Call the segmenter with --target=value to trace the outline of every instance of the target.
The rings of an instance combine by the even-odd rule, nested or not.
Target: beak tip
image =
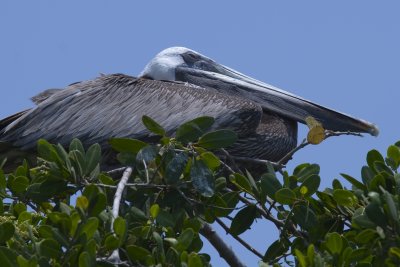
[[[371,126],[369,133],[373,136],[377,137],[379,135],[379,131],[378,127],[374,124],[372,124],[372,128]]]

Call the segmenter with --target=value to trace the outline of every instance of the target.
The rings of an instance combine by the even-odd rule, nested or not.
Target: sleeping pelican
[[[147,141],[152,140],[152,135],[144,126],[141,121],[143,114],[151,117],[165,128],[168,134],[173,135],[178,126],[187,121],[200,116],[210,116],[215,118],[215,123],[211,130],[223,128],[233,130],[238,134],[239,140],[227,150],[234,156],[241,156],[276,161],[280,159],[297,145],[297,122],[304,123],[307,117],[311,116],[321,123],[325,129],[336,131],[348,131],[378,135],[378,128],[373,124],[324,107],[285,91],[242,74],[190,49],[181,47],[173,47],[164,50],[149,62],[138,78],[120,74],[103,75],[97,78],[72,84],[61,90],[53,89],[47,90],[31,99],[37,104],[34,108],[20,112],[0,121],[0,155],[8,157],[10,163],[15,163],[17,158],[34,152],[37,140],[43,138],[50,142],[68,145],[73,138],[79,138],[86,147],[97,142],[105,149],[109,149],[107,140],[112,137],[129,137]]]

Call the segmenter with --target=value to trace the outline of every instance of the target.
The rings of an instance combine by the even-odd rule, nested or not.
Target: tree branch
[[[217,251],[222,258],[231,266],[238,267],[245,267],[246,265],[240,261],[240,260],[237,256],[237,254],[233,251],[231,247],[227,245],[224,241],[217,233],[209,224],[205,223],[201,229],[200,228],[200,233],[208,240]]]
[[[263,258],[263,255],[255,249],[248,244],[248,243],[238,236],[231,233],[229,228],[221,219],[217,218],[216,217],[216,222],[228,233],[242,245],[251,252],[257,256],[261,259]]]

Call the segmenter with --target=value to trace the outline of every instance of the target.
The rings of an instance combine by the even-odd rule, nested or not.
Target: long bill
[[[199,86],[210,87],[214,88],[222,93],[227,94],[240,96],[252,100],[261,105],[263,110],[276,113],[284,117],[306,124],[306,118],[310,116],[320,122],[325,129],[336,131],[348,131],[353,132],[368,133],[376,137],[379,133],[379,129],[373,124],[364,120],[355,118],[345,114],[320,105],[280,89],[247,76],[234,70],[219,64],[212,62],[212,65],[207,67],[208,70],[197,68],[192,68],[183,66],[176,69],[176,76],[178,80],[188,81]]]

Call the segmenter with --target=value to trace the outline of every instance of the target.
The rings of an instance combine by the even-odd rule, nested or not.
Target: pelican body
[[[337,131],[350,131],[378,135],[377,127],[370,123],[327,108],[252,78],[220,64],[211,59],[192,50],[181,47],[173,47],[164,50],[149,62],[138,78],[122,74],[103,75],[97,78],[72,84],[63,89],[49,89],[32,98],[36,104],[34,108],[20,112],[0,121],[0,154],[12,159],[11,163],[22,154],[34,152],[37,140],[41,138],[67,146],[73,138],[79,138],[86,147],[98,142],[104,149],[108,149],[108,140],[112,137],[129,137],[151,142],[154,136],[145,128],[141,121],[142,115],[147,115],[161,124],[169,135],[173,135],[178,126],[185,122],[200,116],[211,116],[216,119],[212,129],[231,129],[238,134],[239,140],[228,150],[232,155],[278,161],[297,145],[297,122],[304,123],[307,117],[311,116],[321,123],[325,129]]]

